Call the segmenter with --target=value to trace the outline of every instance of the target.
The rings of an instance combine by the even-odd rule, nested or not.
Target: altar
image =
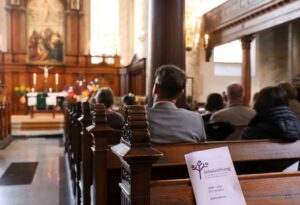
[[[55,113],[58,107],[58,109],[62,110],[64,98],[67,96],[67,93],[63,91],[64,92],[47,92],[49,93],[43,92],[31,92],[27,93],[26,98],[27,96],[27,106],[29,107],[30,113],[31,118],[33,118],[35,112],[52,112],[53,114],[53,118],[55,118]]]

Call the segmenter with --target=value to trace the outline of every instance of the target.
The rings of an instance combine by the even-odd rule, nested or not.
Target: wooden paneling
[[[124,94],[132,93],[136,95],[141,95],[145,96],[146,94],[146,59],[144,58],[138,60],[134,57],[130,65],[126,66],[120,75],[125,79],[121,81],[124,83],[121,86],[126,89],[123,89],[121,95],[126,95]]]
[[[145,76],[142,74],[141,73],[131,76],[129,83],[129,92],[134,93],[136,95],[145,95]]]
[[[15,91],[14,92],[15,87],[23,85],[27,87],[33,88],[39,92],[48,91],[50,87],[54,91],[62,91],[65,85],[71,86],[75,84],[76,80],[80,78],[85,78],[87,82],[93,81],[95,78],[99,78],[99,86],[106,86],[111,87],[114,92],[116,96],[120,95],[119,56],[111,56],[108,58],[115,58],[115,64],[109,64],[103,63],[95,65],[89,63],[83,64],[72,64],[54,65],[50,65],[54,67],[49,70],[49,76],[47,82],[47,84],[45,83],[44,72],[40,67],[40,65],[35,65],[23,63],[8,63],[0,64],[0,75],[3,79],[2,80],[7,86],[7,93],[8,97],[12,99],[12,110],[14,114],[19,113],[19,114],[28,112],[26,106],[19,103],[20,96],[17,95]],[[90,56],[80,56],[75,59],[84,59],[83,62],[90,62]],[[37,73],[37,81],[36,85],[33,85],[33,73]],[[55,81],[55,75],[57,72],[59,75],[59,85],[56,86]],[[8,56],[12,56],[13,59],[15,55],[6,55]]]
[[[85,54],[86,48],[88,42],[85,42],[86,37],[84,31],[87,30],[84,19],[87,14],[81,5],[80,10],[70,9],[70,5],[71,1],[67,0],[61,0],[64,6],[64,15],[65,36],[63,37],[65,45],[64,48],[64,62],[61,64],[52,64],[48,66],[54,67],[49,72],[47,83],[45,83],[44,72],[39,66],[44,66],[43,62],[39,64],[28,62],[27,53],[27,47],[26,30],[28,25],[26,21],[26,8],[28,1],[22,0],[20,5],[10,5],[10,1],[6,0],[6,10],[8,17],[7,21],[8,38],[6,39],[8,43],[8,51],[5,53],[0,53],[0,78],[7,86],[7,96],[12,99],[12,109],[14,114],[19,113],[25,113],[27,108],[19,103],[20,96],[18,96],[14,90],[16,86],[23,85],[34,89],[39,92],[46,91],[50,88],[54,91],[62,91],[65,85],[72,86],[79,77],[86,78],[88,83],[97,77],[100,81],[100,86],[107,86],[111,87],[117,96],[120,92],[120,80],[119,76],[120,56],[102,56],[103,60],[102,64],[94,65],[91,64],[91,56]],[[115,63],[109,64],[105,63],[105,58],[113,58]],[[33,86],[33,73],[37,73],[37,83]],[[55,74],[59,73],[59,84],[55,85]],[[83,0],[80,4],[83,5]]]

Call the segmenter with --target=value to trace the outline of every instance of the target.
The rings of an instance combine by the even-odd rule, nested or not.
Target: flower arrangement
[[[27,87],[23,85],[19,86],[16,86],[14,90],[15,90],[16,93],[20,96],[26,96],[27,93],[30,92],[30,87]]]
[[[98,83],[98,79],[90,82],[91,83],[87,83],[85,79],[82,77],[80,78],[79,78],[73,86],[67,86],[67,84],[64,88],[65,92],[67,92],[67,98],[71,101],[81,101],[83,102],[88,100],[97,90],[99,86]]]

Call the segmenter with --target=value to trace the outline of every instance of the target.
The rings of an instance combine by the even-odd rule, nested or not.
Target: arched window
[[[119,0],[91,0],[91,29],[90,52],[92,56],[105,54],[109,54],[113,55],[118,52],[119,36]],[[101,59],[94,57],[92,59],[92,63],[98,63]]]

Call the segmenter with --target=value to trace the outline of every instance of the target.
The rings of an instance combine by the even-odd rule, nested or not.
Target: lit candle
[[[52,92],[52,88],[49,88],[49,92]]]
[[[33,85],[36,85],[37,80],[37,76],[36,73],[33,73]]]
[[[31,92],[34,92],[36,90],[33,88],[31,88]]]
[[[44,67],[44,78],[47,79],[48,77],[48,68],[46,67]]]
[[[59,74],[57,72],[55,75],[55,85],[58,85],[59,83]]]

